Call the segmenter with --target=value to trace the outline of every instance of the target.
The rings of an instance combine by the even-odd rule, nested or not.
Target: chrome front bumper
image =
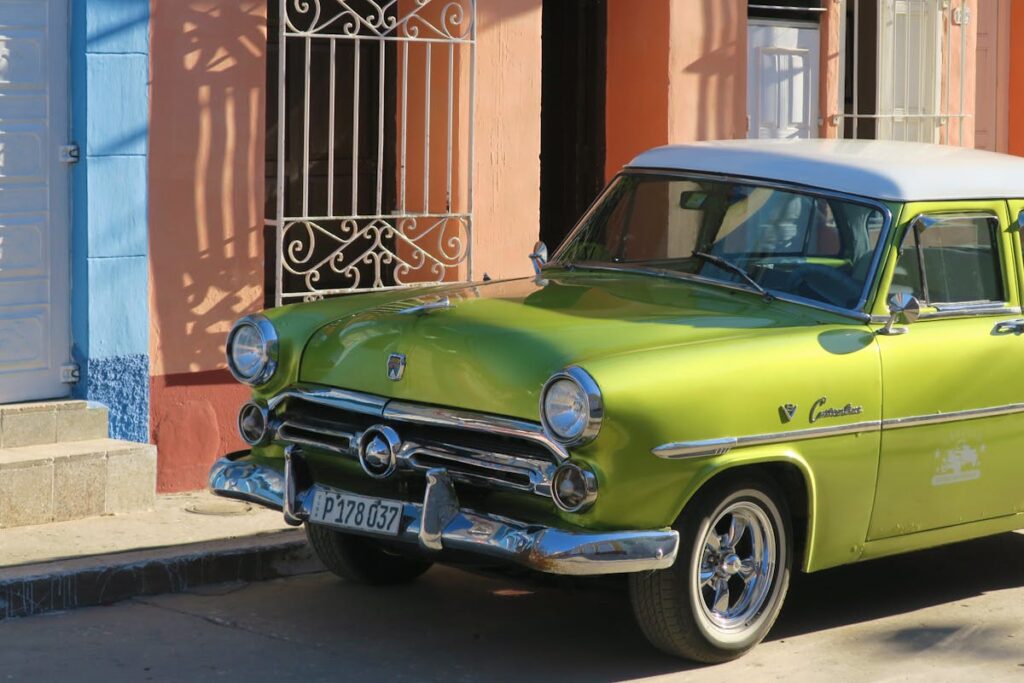
[[[398,537],[378,537],[418,544],[429,551],[459,550],[517,564],[548,573],[572,575],[594,575],[645,571],[669,568],[675,560],[679,542],[678,533],[671,529],[582,533],[535,525],[461,508],[450,478],[444,469],[439,468],[427,472],[427,487],[423,503],[405,503]],[[282,511],[288,524],[299,525],[307,520],[317,484],[298,490],[292,455],[286,458],[284,473],[266,466],[229,457],[222,458],[215,463],[209,475],[210,490],[217,495],[248,501]]]

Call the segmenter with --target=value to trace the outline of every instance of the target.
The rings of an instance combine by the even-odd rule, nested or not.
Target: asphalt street
[[[0,681],[71,681],[83,683],[121,681],[303,681],[547,681],[612,683],[639,680],[724,681],[1024,681],[1024,534],[1007,534],[964,544],[796,577],[782,616],[767,641],[748,656],[730,664],[700,668],[663,656],[649,647],[633,623],[625,591],[620,581],[526,581],[435,567],[414,585],[381,589],[347,585],[324,573],[254,584],[223,585],[199,592],[139,599],[114,605],[0,622]]]

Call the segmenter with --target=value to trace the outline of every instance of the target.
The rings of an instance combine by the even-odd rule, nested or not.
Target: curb
[[[99,605],[106,605],[139,596],[181,592],[206,585],[238,581],[250,582],[323,571],[323,567],[308,546],[301,530],[287,531],[233,539],[65,560],[0,569],[0,620]]]

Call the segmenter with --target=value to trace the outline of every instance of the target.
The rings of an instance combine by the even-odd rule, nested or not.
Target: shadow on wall
[[[721,0],[682,7],[683,3],[651,3],[637,12],[637,3],[624,0],[608,0],[608,60],[606,102],[606,180],[610,178],[641,151],[654,146],[703,140],[736,138],[745,136],[746,107],[746,3],[739,0]]]
[[[152,436],[159,449],[159,489],[165,491],[195,488],[203,484],[208,465],[218,454],[242,446],[232,428],[237,407],[248,393],[223,370],[223,341],[233,319],[260,306],[262,295],[262,253],[266,0],[153,0],[151,29],[150,258],[151,280],[151,362]]]

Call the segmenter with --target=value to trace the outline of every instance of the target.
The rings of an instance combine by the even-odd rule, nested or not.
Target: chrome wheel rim
[[[739,501],[725,508],[708,528],[700,547],[700,559],[696,566],[695,578],[700,612],[710,624],[721,631],[732,632],[746,629],[760,617],[772,587],[776,571],[777,544],[774,526],[766,511],[754,502]]]

